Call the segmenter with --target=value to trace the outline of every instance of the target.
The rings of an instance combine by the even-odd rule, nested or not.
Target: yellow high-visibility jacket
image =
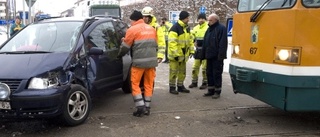
[[[206,31],[208,28],[209,27],[207,22],[204,22],[204,23],[200,25],[201,24],[196,25],[192,30],[191,32],[193,36],[195,41],[203,41],[205,33],[206,33]]]
[[[188,61],[190,54],[194,54],[193,36],[191,35],[190,30],[190,29],[187,24],[183,23],[180,19],[177,23],[172,26],[169,32],[168,37],[168,56],[169,60],[181,62],[185,61],[186,62]]]
[[[166,20],[165,24],[161,25],[162,30],[164,30],[165,38],[165,40],[168,40],[168,36],[170,29],[173,25],[173,24],[167,21]]]
[[[157,34],[157,38],[158,50],[157,57],[160,58],[164,59],[165,53],[165,49],[166,45],[165,40],[165,36],[164,32],[160,26],[160,25],[156,23],[156,17],[154,16],[152,16],[152,20],[150,24],[148,25],[150,25],[156,29]]]

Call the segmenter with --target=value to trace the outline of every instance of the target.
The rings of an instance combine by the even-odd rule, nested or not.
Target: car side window
[[[118,43],[116,38],[114,38],[115,36],[115,30],[113,25],[112,22],[105,22],[96,26],[93,30],[89,35],[89,37],[93,44],[92,46],[95,46],[100,48],[104,50],[105,51],[110,50],[114,50],[119,48],[119,43]]]
[[[118,36],[120,39],[121,42],[121,38],[125,37],[125,34],[128,28],[127,24],[125,24],[125,23],[120,21],[116,21],[115,24],[115,28],[118,33]]]

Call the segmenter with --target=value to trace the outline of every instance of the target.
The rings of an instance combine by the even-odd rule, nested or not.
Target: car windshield
[[[75,41],[78,35],[82,22],[53,22],[49,23],[45,23],[33,24],[28,26],[20,32],[4,45],[0,50],[0,52],[6,52],[27,51],[33,51],[56,52],[67,52],[71,50],[75,44],[74,40]]]

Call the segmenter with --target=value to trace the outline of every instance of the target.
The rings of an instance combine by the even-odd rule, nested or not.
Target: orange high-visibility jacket
[[[141,19],[132,24],[132,26],[127,30],[126,35],[121,45],[121,50],[127,50],[131,48],[132,60],[132,66],[138,67],[141,68],[149,68],[156,67],[158,66],[157,57],[157,47],[158,49],[157,40],[157,34],[155,29],[151,26],[147,24]]]

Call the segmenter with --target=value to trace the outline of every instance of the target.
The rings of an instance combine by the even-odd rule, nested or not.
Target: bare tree
[[[232,17],[236,10],[237,0],[147,0],[146,2],[140,3],[136,3],[131,5],[123,6],[122,9],[123,13],[124,21],[129,22],[129,16],[134,9],[141,10],[142,10],[143,7],[148,6],[152,7],[154,9],[154,13],[155,15],[158,19],[158,21],[163,17],[169,18],[169,11],[180,11],[184,10],[189,12],[191,16],[191,19],[190,17],[192,23],[189,25],[195,25],[196,20],[199,13],[199,9],[202,5],[206,7],[206,14],[208,15],[212,13],[215,13],[219,15],[222,23],[226,22],[227,18]]]

